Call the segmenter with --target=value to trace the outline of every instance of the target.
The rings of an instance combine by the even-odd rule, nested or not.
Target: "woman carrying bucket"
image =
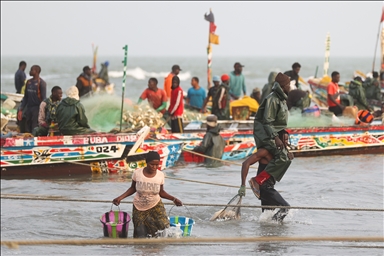
[[[138,238],[157,237],[156,232],[169,227],[170,223],[168,219],[164,205],[160,199],[163,198],[173,201],[176,206],[182,206],[182,202],[165,191],[163,187],[164,183],[164,173],[157,170],[160,162],[160,156],[156,151],[151,151],[147,153],[146,161],[147,165],[146,167],[135,170],[133,174],[131,187],[123,194],[113,200],[113,204],[118,205],[120,204],[121,200],[137,192],[133,200],[133,205],[132,218],[134,226],[134,232],[133,237]]]

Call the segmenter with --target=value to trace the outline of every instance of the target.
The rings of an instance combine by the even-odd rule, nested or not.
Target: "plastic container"
[[[204,162],[204,157],[184,151],[183,154],[184,161],[187,162],[200,163]]]
[[[126,212],[120,211],[120,207],[118,211],[112,211],[112,205],[110,211],[103,214],[100,218],[100,220],[103,226],[103,233],[105,237],[118,238],[127,238],[128,233],[129,225],[131,219],[130,215]]]
[[[182,236],[190,236],[192,232],[192,228],[195,223],[196,222],[192,219],[184,216],[170,216],[169,219],[171,228],[172,227],[179,227],[183,233]]]

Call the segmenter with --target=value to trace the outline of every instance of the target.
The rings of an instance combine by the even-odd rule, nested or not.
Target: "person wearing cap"
[[[297,62],[296,62],[292,64],[292,70],[291,70],[284,72],[284,74],[290,77],[290,81],[295,81],[295,85],[298,89],[299,87],[299,74],[301,67],[301,65]]]
[[[242,163],[241,174],[241,185],[238,191],[238,196],[245,196],[246,190],[245,182],[249,171],[249,167],[257,162],[259,163],[258,168],[257,175],[255,179],[257,179],[261,172],[263,172],[269,162],[273,159],[273,155],[269,151],[264,148],[258,148],[257,152],[254,153],[249,157]],[[256,197],[261,200],[261,206],[289,206],[289,203],[285,201],[278,191],[274,190],[275,181],[270,178],[257,190],[253,190]],[[293,160],[294,156],[291,152],[288,151],[289,133],[284,129],[278,132],[279,137],[284,145],[283,150],[286,151],[289,158],[289,162]],[[273,215],[272,219],[282,222],[288,213],[288,209],[282,208],[277,212]],[[269,208],[262,208],[262,212],[268,210],[272,211],[275,209]],[[252,183],[255,183],[254,179],[252,179]],[[258,186],[256,183],[256,187]]]
[[[194,151],[214,158],[221,159],[224,152],[225,144],[224,140],[220,134],[220,127],[217,122],[218,118],[214,115],[209,115],[206,119],[207,131],[203,138],[203,139],[200,145],[195,147],[193,150]],[[216,167],[222,163],[220,161],[208,158],[205,158],[205,164],[211,167],[215,166]]]
[[[121,195],[113,199],[112,203],[118,206],[123,199],[134,194],[132,214],[132,219],[134,227],[133,236],[135,238],[145,238],[156,237],[158,236],[158,232],[170,227],[170,223],[163,203],[161,198],[167,199],[173,202],[177,206],[183,206],[182,202],[177,198],[167,193],[164,189],[165,177],[163,172],[159,170],[160,160],[160,156],[158,152],[154,151],[149,151],[146,156],[146,167],[136,169],[132,176],[131,186]]]
[[[263,148],[267,150],[273,157],[264,170],[261,171],[257,177],[254,177],[249,180],[250,185],[255,194],[259,189],[267,180],[272,179],[273,183],[281,180],[290,164],[290,161],[287,153],[284,149],[284,145],[282,141],[278,136],[278,132],[286,128],[287,126],[289,112],[286,102],[290,87],[290,77],[279,72],[275,79],[275,82],[272,88],[272,92],[267,96],[260,106],[255,116],[253,134],[256,144],[258,149]]]
[[[182,88],[180,86],[180,80],[179,78],[176,74],[172,79],[172,91],[170,101],[170,105],[168,109],[168,113],[170,114],[171,118],[171,129],[172,133],[183,133],[183,117],[184,109],[183,92]]]
[[[229,86],[230,90],[229,92],[232,99],[236,100],[240,98],[241,96],[242,91],[245,96],[246,94],[245,76],[242,73],[242,68],[245,66],[238,62],[237,61],[234,65],[234,71],[230,72],[229,77],[230,75]]]
[[[211,113],[217,116],[218,120],[229,120],[230,118],[230,113],[229,109],[230,103],[229,85],[230,79],[229,75],[225,74],[221,76],[221,80],[222,82],[212,100],[212,109]]]
[[[257,102],[260,106],[261,102],[261,92],[259,88],[254,88],[250,96],[252,98],[257,101]]]
[[[213,76],[213,79],[212,79],[214,86],[210,88],[209,88],[207,96],[204,101],[202,108],[200,112],[202,113],[206,113],[207,112],[206,107],[209,100],[209,99],[213,100],[214,97],[220,86],[220,76]],[[217,110],[214,111],[217,112]]]
[[[167,102],[168,100],[165,91],[157,87],[158,81],[156,78],[153,77],[149,79],[148,84],[148,88],[144,90],[144,91],[141,95],[138,101],[139,105],[143,100],[148,99],[148,102],[152,108],[153,108],[158,112],[164,114],[166,110]]]
[[[85,114],[85,109],[79,99],[79,92],[76,86],[72,86],[66,91],[67,97],[61,101],[56,110],[56,120],[58,124],[59,128],[62,135],[71,135],[88,134],[96,132],[88,126],[88,120]]]
[[[172,70],[165,79],[164,82],[164,89],[166,93],[168,98],[171,98],[172,84],[172,79],[173,77],[178,75],[181,70],[182,72],[182,70],[179,65],[173,65],[172,68]]]
[[[336,71],[332,72],[331,77],[332,81],[328,84],[327,89],[327,97],[328,109],[329,111],[334,113],[335,116],[341,116],[345,107],[345,106],[341,104],[340,97],[339,85],[338,84],[340,80],[340,73]]]
[[[85,66],[84,68],[83,66],[83,72],[77,77],[77,81],[76,86],[78,89],[79,93],[79,97],[88,97],[92,95],[92,84],[93,86],[92,78],[92,74],[91,69],[89,66]]]
[[[204,102],[206,98],[206,92],[204,88],[200,87],[198,77],[192,77],[191,82],[192,87],[188,90],[187,94],[186,103],[189,107],[195,110],[201,111]]]

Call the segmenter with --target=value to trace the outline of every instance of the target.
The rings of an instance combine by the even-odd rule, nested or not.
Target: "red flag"
[[[210,28],[209,29],[210,33],[215,33],[216,27],[216,25],[212,22],[210,22]]]
[[[382,16],[381,17],[381,21],[379,22],[383,22],[384,20],[384,8],[383,6]]]

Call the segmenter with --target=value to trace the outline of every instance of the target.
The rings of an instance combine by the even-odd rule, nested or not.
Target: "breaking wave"
[[[168,76],[169,72],[148,72],[144,70],[139,67],[137,67],[133,69],[129,69],[126,71],[126,75],[134,78],[138,80],[144,80],[147,78],[153,77],[160,78],[164,78]],[[123,77],[123,71],[109,71],[108,73],[109,77],[118,78]],[[190,72],[183,72],[178,75],[178,76],[182,82],[191,78],[191,76]]]

